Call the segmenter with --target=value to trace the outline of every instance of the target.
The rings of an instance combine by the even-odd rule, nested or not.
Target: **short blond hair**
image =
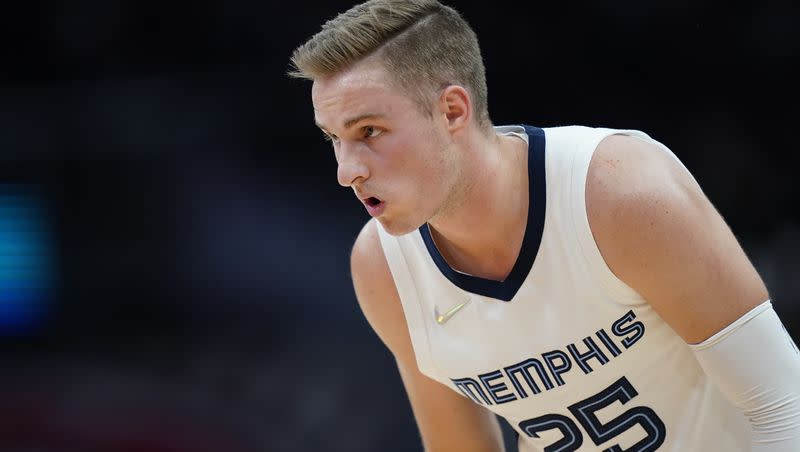
[[[473,112],[479,125],[486,126],[491,124],[489,119],[485,70],[476,34],[457,11],[434,0],[370,0],[355,6],[325,23],[320,31],[293,51],[291,58],[293,69],[289,71],[289,76],[312,80],[337,74],[368,56],[375,54],[396,81],[426,113],[431,114],[432,95],[450,84],[462,85],[469,92],[473,100]]]

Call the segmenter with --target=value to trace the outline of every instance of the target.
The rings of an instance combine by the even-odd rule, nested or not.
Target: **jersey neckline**
[[[505,280],[498,281],[461,273],[451,268],[440,253],[434,242],[426,222],[418,229],[430,256],[442,274],[452,283],[463,290],[475,294],[508,302],[512,300],[529,274],[539,249],[543,232],[546,206],[545,159],[545,134],[541,128],[527,125],[523,125],[528,137],[528,177],[529,205],[525,232],[519,255],[511,272]]]

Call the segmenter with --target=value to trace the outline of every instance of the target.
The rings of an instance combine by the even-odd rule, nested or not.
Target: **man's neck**
[[[464,152],[468,153],[459,188],[445,210],[429,221],[432,236],[440,252],[451,267],[460,272],[493,280],[504,280],[514,267],[521,248],[527,222],[528,196],[527,144],[517,137],[495,135],[490,137],[477,136],[466,145]]]

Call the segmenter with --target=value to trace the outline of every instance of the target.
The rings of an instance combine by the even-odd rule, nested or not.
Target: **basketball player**
[[[484,68],[475,34],[456,11],[433,0],[371,0],[336,17],[292,55],[293,75],[313,80],[312,93],[315,121],[334,146],[340,185],[350,187],[372,217],[356,240],[350,261],[356,294],[366,318],[394,355],[427,451],[498,451],[504,447],[494,413],[506,418],[518,433],[520,451],[800,451],[800,354],[771,306],[767,289],[727,226],[688,171],[666,147],[640,131],[571,126],[543,129],[528,125],[492,126],[488,112]]]

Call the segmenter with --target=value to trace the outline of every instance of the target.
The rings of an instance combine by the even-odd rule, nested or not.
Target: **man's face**
[[[338,166],[337,178],[341,186],[350,186],[371,215],[377,218],[388,232],[397,235],[413,231],[439,212],[450,195],[458,174],[456,156],[446,129],[446,118],[437,111],[435,103],[433,117],[427,115],[404,93],[392,84],[390,77],[381,65],[373,62],[362,62],[343,72],[327,78],[315,80],[311,91],[316,123],[332,141]]]

